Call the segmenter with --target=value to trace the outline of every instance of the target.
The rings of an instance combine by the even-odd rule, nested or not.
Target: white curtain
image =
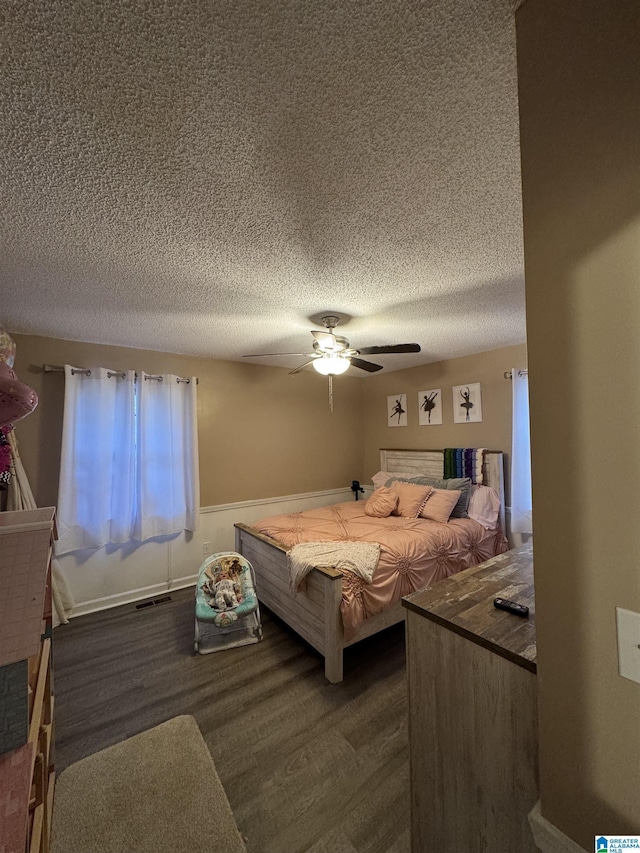
[[[133,371],[120,372],[94,367],[88,375],[80,369],[65,365],[65,392],[61,466],[58,503],[58,538],[56,553],[61,554],[80,549],[95,549],[109,542],[124,543],[133,537],[136,511],[135,466],[135,375]]]
[[[513,408],[512,429],[511,488],[511,530],[515,533],[533,534],[531,484],[531,467],[529,413],[528,374],[513,367],[512,373]]]
[[[145,540],[154,536],[171,534],[184,530],[196,531],[199,519],[199,475],[197,429],[197,406],[196,377],[191,377],[188,382],[168,373],[158,379],[142,373],[138,389],[138,516],[134,539]]]
[[[7,501],[7,511],[19,511],[37,508],[36,502],[25,472],[18,449],[18,445],[15,432],[11,431],[8,436],[12,457],[12,477],[9,483]],[[53,612],[53,625],[67,624],[75,602],[72,594],[63,575],[54,559],[52,563],[52,575],[51,579]]]

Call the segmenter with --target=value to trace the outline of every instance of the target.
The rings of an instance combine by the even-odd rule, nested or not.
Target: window
[[[74,550],[100,547],[108,543],[123,543],[132,539],[143,541],[155,536],[196,529],[199,515],[199,492],[196,389],[195,377],[188,380],[172,375],[152,376],[142,373],[138,379],[133,371],[119,372],[102,368],[84,370],[65,365],[65,397],[58,519],[59,537],[56,550],[59,555]]]

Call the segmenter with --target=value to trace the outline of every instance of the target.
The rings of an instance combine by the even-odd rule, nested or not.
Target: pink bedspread
[[[287,547],[304,542],[354,540],[379,542],[381,546],[380,560],[370,584],[348,571],[344,572],[341,608],[346,640],[351,640],[366,617],[382,612],[406,595],[509,550],[501,530],[486,530],[472,519],[452,519],[445,524],[423,519],[409,519],[400,517],[372,518],[364,513],[364,501],[354,501],[301,512],[265,518],[252,526]]]

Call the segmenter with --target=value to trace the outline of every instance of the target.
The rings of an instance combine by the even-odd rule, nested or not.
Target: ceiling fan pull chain
[[[329,381],[329,405],[330,411],[333,415],[333,377],[330,373],[328,377]]]

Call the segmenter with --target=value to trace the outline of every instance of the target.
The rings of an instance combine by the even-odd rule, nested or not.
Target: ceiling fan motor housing
[[[322,318],[322,322],[326,329],[334,329],[339,323],[339,317],[332,315],[327,315]]]

